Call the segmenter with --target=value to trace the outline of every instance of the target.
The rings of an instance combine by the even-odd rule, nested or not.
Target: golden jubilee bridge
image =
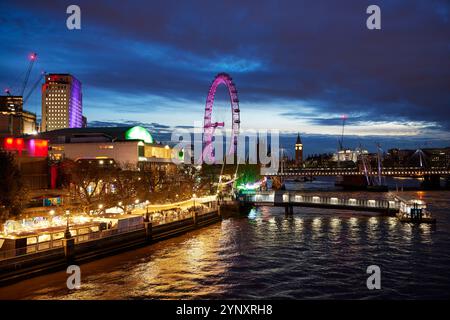
[[[304,177],[327,176],[376,176],[380,174],[379,170],[372,170],[367,172],[358,168],[344,168],[322,167],[316,168],[286,168],[279,172],[266,174],[269,176],[277,176],[285,178],[302,176]],[[430,167],[431,168],[415,167],[383,167],[381,170],[381,176],[404,177],[417,177],[415,178],[431,176],[450,176],[450,168]]]

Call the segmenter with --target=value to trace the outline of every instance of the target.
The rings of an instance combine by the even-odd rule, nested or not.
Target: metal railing
[[[153,218],[151,221],[153,225],[161,225],[183,220],[192,219],[194,214],[193,210],[185,213],[180,213],[176,215],[171,214],[173,215],[167,217],[163,217],[159,219],[157,219]],[[210,207],[198,207],[197,206],[196,211],[198,215],[199,216],[213,212],[218,210],[218,206],[217,202],[213,202],[215,203],[211,203]]]
[[[42,242],[25,246],[25,247],[7,250],[0,250],[0,261],[5,260],[21,257],[29,255],[34,256],[37,254],[46,255],[50,255],[56,250],[63,248],[63,239],[57,239],[59,240],[54,240]],[[145,228],[142,224],[138,224],[140,225],[129,226],[125,228],[117,229],[112,229],[87,233],[73,236],[75,240],[75,244],[109,237],[134,231]]]
[[[61,244],[52,246],[48,243],[41,243],[29,245],[25,247],[0,251],[0,263],[5,260],[13,259],[19,257],[29,256],[35,258],[39,254],[43,256],[49,256],[55,254],[60,254],[62,251],[62,240]]]
[[[63,239],[51,239],[53,240],[28,245],[22,248],[6,250],[0,250],[0,261],[27,256],[35,256],[36,254],[47,255],[52,255],[57,250],[59,254],[61,251],[57,249],[63,249]],[[124,228],[116,228],[86,233],[73,236],[75,240],[75,244],[112,237],[144,229],[144,224],[137,224],[139,225],[128,226]],[[193,212],[180,213],[176,216],[163,217],[162,219],[156,219],[151,221],[153,225],[163,225],[177,221],[181,221],[193,218]],[[208,214],[217,210],[218,206],[216,202],[214,202],[208,207],[199,207],[196,209],[198,216]]]

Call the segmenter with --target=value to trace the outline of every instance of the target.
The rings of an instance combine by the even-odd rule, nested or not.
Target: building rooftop
[[[68,128],[49,131],[40,133],[39,138],[50,140],[51,143],[56,143],[85,142],[112,141],[141,140],[147,143],[155,143],[155,142],[149,131],[143,127],[137,126],[126,126],[124,127],[98,127],[76,128]]]
[[[296,144],[302,144],[302,143],[299,133],[298,133],[297,137]]]

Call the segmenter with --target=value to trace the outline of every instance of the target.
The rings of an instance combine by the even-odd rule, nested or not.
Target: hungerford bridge
[[[370,172],[366,172],[357,168],[298,168],[300,169],[292,168],[288,168],[276,173],[267,174],[270,176],[290,177],[307,176],[311,177],[316,176],[363,176],[367,175],[372,176],[376,176],[380,175],[377,169]],[[381,169],[381,177],[382,176],[407,177],[443,176],[450,176],[450,168],[441,168],[405,167],[400,167],[392,168],[386,167]]]

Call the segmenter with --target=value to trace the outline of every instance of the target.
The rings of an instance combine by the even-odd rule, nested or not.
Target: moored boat
[[[426,204],[424,201],[415,199],[411,200],[406,200],[397,196],[395,199],[400,202],[399,212],[397,213],[397,217],[401,222],[420,223],[436,223],[436,219],[432,217],[431,212],[427,211]]]

